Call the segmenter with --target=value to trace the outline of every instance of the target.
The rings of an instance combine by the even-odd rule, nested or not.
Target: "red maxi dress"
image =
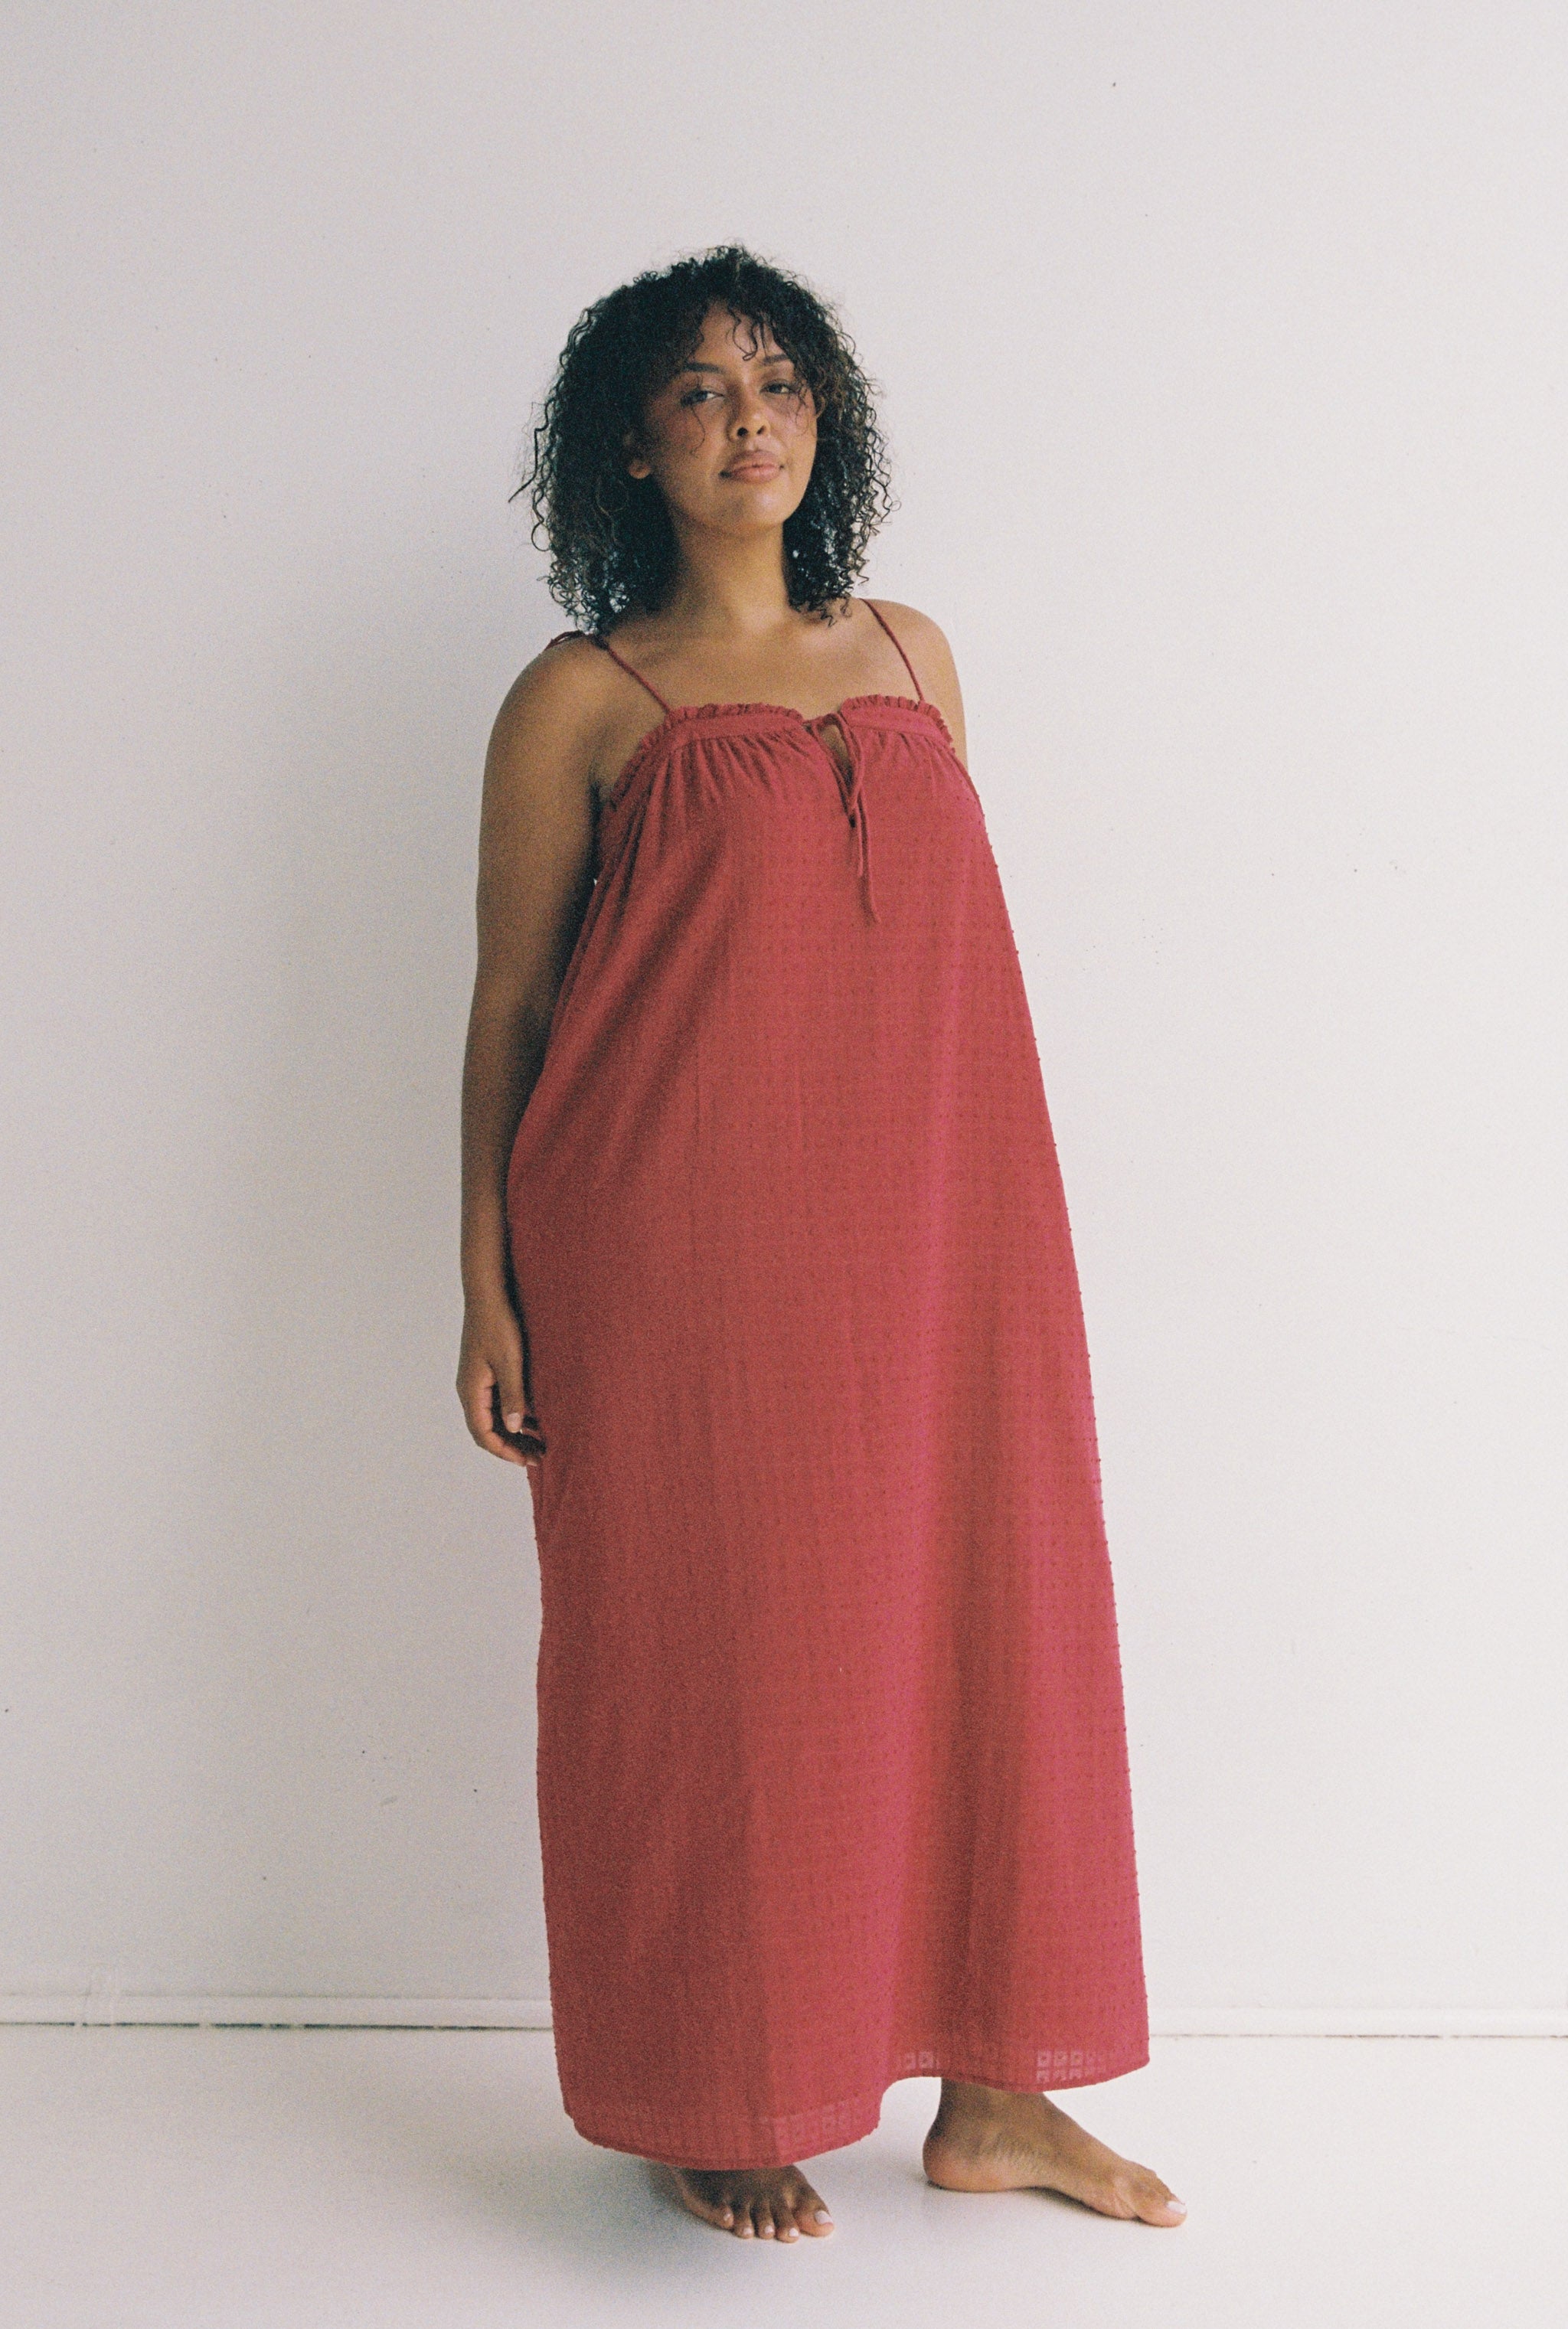
[[[1080,1291],[1025,988],[978,794],[911,668],[915,697],[866,693],[817,721],[766,702],[667,707],[598,814],[593,887],[509,1163],[506,1212],[542,1464],[530,1476],[542,1584],[537,1775],[555,2049],[565,2108],[593,2143],[689,2167],[780,2164],[846,2145],[874,2128],[890,2082],[935,2073],[1023,2092],[1105,2081],[1147,2062],[1148,2044],[1119,1659]]]

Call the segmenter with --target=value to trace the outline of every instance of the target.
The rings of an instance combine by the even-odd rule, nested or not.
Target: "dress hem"
[[[986,2085],[1005,2092],[1040,2093],[1103,2083],[1147,2066],[1151,2055],[1147,2037],[1121,2050],[1041,2049],[1035,2059],[1043,2067],[1035,2076],[1022,2072],[1017,2053],[1004,2059],[959,2048],[902,2050],[878,2092],[754,2121],[731,2143],[711,2126],[689,2139],[652,2110],[600,2117],[566,2104],[567,2115],[582,2138],[599,2146],[683,2169],[754,2168],[790,2164],[847,2146],[876,2130],[888,2088],[908,2078],[932,2076]]]

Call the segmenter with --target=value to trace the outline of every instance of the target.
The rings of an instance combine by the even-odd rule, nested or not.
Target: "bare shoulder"
[[[961,754],[965,746],[962,697],[954,657],[944,632],[932,618],[914,607],[879,599],[870,602],[885,620],[912,663],[923,693],[930,696],[944,714]]]
[[[944,633],[935,620],[923,611],[912,606],[881,599],[869,601],[892,627],[902,644],[917,658],[919,649],[942,655],[951,661],[950,651]]]
[[[534,976],[543,946],[559,972],[564,958],[557,940],[574,927],[590,882],[594,825],[594,763],[604,723],[603,655],[586,639],[572,637],[553,642],[534,657],[511,684],[496,717],[486,758],[479,825],[478,919],[482,973],[487,977]]]
[[[558,761],[562,754],[591,756],[610,702],[609,660],[586,636],[570,636],[551,643],[524,665],[505,696],[493,726],[490,749],[492,765],[516,766],[543,759]]]

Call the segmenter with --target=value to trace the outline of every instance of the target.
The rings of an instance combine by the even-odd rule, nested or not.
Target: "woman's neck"
[[[741,538],[677,527],[678,568],[675,582],[659,610],[659,623],[686,638],[733,639],[756,638],[778,630],[796,618],[786,586],[782,528]]]

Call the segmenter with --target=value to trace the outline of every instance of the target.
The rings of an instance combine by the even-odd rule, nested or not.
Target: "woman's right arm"
[[[480,817],[477,902],[477,963],[463,1071],[461,1265],[466,1312],[457,1386],[471,1436],[488,1453],[517,1464],[536,1463],[542,1444],[533,1429],[524,1432],[524,1327],[514,1305],[506,1236],[505,1177],[517,1126],[542,1065],[551,1015],[592,888],[593,771],[602,725],[601,658],[590,646],[571,643],[545,650],[515,681],[496,718],[486,755]]]

